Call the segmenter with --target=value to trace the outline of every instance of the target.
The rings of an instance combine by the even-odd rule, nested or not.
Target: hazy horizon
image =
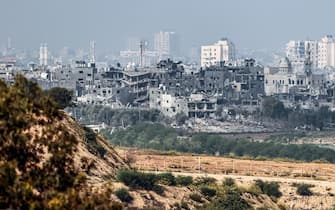
[[[96,40],[97,46],[97,51],[108,51],[115,52],[126,48],[127,39],[134,37],[149,39],[153,37],[154,32],[162,31],[173,31],[178,32],[184,52],[193,47],[199,47],[203,44],[212,44],[222,37],[227,37],[235,43],[238,49],[269,49],[274,50],[283,48],[287,41],[293,39],[318,39],[328,34],[335,34],[335,14],[332,10],[335,6],[335,1],[329,0],[313,1],[297,0],[293,1],[285,0],[280,1],[266,0],[245,1],[241,0],[231,1],[214,0],[204,1],[197,0],[193,1],[182,1],[172,0],[168,1],[158,0],[133,1],[129,0],[115,1],[102,0],[96,1],[83,0],[77,1],[60,0],[56,1],[34,0],[30,1],[10,0],[2,0],[0,4],[2,9],[0,16],[1,31],[0,36],[0,46],[4,45],[8,37],[12,38],[13,47],[22,48],[37,49],[42,42],[46,42],[51,49],[60,49],[65,46],[72,48],[89,48],[89,40]]]

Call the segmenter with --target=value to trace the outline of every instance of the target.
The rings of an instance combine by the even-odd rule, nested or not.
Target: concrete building
[[[333,36],[329,35],[328,35],[324,37],[319,41],[319,66],[320,68],[331,67],[335,67],[335,40]]]
[[[214,116],[217,109],[217,98],[212,96],[208,96],[203,94],[191,94],[188,101],[187,105],[188,109],[188,117],[201,118],[206,118]]]
[[[280,60],[279,66],[275,67],[266,67],[264,70],[265,82],[264,86],[266,95],[291,94],[302,94],[313,95],[315,96],[324,94],[328,79],[327,80],[327,75],[320,72],[311,71],[310,67],[311,63],[306,61],[305,62],[304,72],[293,72],[291,64],[288,58]]]
[[[47,66],[48,64],[48,50],[47,45],[48,44],[44,43],[42,44],[41,44],[40,48],[39,57],[40,65],[43,66]]]
[[[293,71],[297,72],[299,71],[303,71],[304,67],[304,62],[309,51],[310,55],[310,60],[312,64],[312,68],[318,68],[323,69],[327,67],[335,68],[335,39],[332,35],[328,35],[318,40],[320,41],[314,40],[296,41],[292,40],[287,43],[286,48],[286,56],[290,61]]]
[[[292,70],[297,72],[299,71],[303,71],[304,67],[304,62],[306,58],[307,54],[308,49],[310,53],[310,57],[312,64],[312,68],[317,68],[319,63],[318,56],[319,51],[318,50],[318,41],[310,40],[305,41],[297,40],[299,41],[291,40],[286,45],[286,56],[290,61],[291,67],[292,65]]]
[[[169,32],[159,31],[161,32],[155,33],[154,38],[154,51],[156,51],[161,59],[178,56],[179,54],[179,42],[178,35],[174,32]]]
[[[201,46],[201,65],[202,67],[215,66],[219,66],[223,64],[224,63],[235,61],[236,57],[236,51],[235,46],[232,42],[225,38],[223,38],[213,45]]]
[[[189,117],[196,118],[202,118],[209,117],[214,115],[217,109],[217,99],[214,97],[199,93],[197,94],[192,94],[188,97],[176,96],[169,94],[164,86],[159,87],[161,88],[151,88],[149,95],[149,107],[153,109],[157,109],[161,111],[165,116],[171,117],[175,117],[178,113],[182,113]]]
[[[187,102],[185,97],[175,96],[171,94],[167,93],[167,92],[164,86],[159,87],[161,88],[150,88],[149,95],[149,108],[153,109],[157,109],[161,111],[165,116],[171,117],[175,117],[178,113],[182,113],[186,115],[188,115]]]

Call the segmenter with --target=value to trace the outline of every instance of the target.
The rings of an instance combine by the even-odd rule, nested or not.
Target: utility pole
[[[200,171],[198,171],[200,175],[201,171],[201,164],[200,155],[198,158],[198,169]]]

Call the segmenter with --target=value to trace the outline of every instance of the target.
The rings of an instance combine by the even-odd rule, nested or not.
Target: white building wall
[[[218,65],[222,62],[228,62],[235,61],[236,59],[236,51],[235,46],[232,42],[227,39],[222,39],[213,45],[201,46],[201,66],[204,67],[214,65]]]

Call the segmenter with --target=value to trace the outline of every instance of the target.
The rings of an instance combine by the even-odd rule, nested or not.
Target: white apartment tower
[[[314,41],[310,40],[305,41],[297,40],[299,41],[291,40],[286,45],[286,56],[290,61],[294,70],[302,70],[304,67],[304,62],[307,55],[307,49],[309,46],[310,58],[312,63],[312,67],[316,68],[317,66],[318,68],[318,41]]]
[[[155,33],[154,38],[154,49],[157,53],[158,52],[159,57],[162,57],[177,56],[179,52],[178,39],[177,34],[174,32],[167,32],[161,31],[157,33]]]
[[[215,65],[220,65],[228,62],[235,61],[236,52],[235,45],[230,41],[226,38],[223,38],[213,45],[201,46],[201,66],[203,67]]]
[[[96,47],[96,43],[93,39],[91,42],[90,40],[90,48],[89,52],[90,56],[90,63],[95,63],[96,61],[96,53],[95,49]]]
[[[46,43],[42,43],[40,46],[40,54],[39,59],[41,67],[42,66],[47,66],[48,64],[48,50],[47,45]]]
[[[329,35],[328,35],[324,37],[319,41],[319,66],[320,68],[329,67],[335,67],[335,40],[333,36]]]
[[[314,40],[300,41],[289,41],[286,46],[286,55],[295,70],[303,68],[307,53],[307,46],[309,46],[310,58],[313,68],[318,68],[322,69],[326,67],[335,67],[335,39],[332,35],[327,35],[318,41]]]

